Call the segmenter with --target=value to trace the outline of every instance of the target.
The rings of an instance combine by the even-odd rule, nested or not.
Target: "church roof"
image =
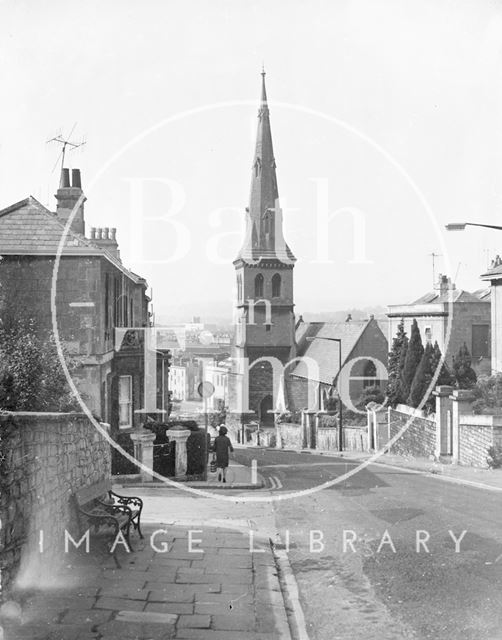
[[[251,263],[264,259],[280,260],[289,264],[295,262],[295,257],[283,237],[282,211],[280,209],[276,170],[276,163],[273,148],[269,111],[265,83],[265,72],[262,71],[262,87],[260,108],[258,114],[258,124],[256,142],[252,168],[252,175],[249,206],[246,210],[246,232],[243,246],[237,258]]]
[[[56,256],[65,227],[58,217],[32,196],[5,208],[0,211],[0,255]],[[69,228],[62,250],[62,255],[82,255],[103,256],[127,276],[137,283],[145,283],[144,279],[125,268],[119,260],[104,249],[97,246],[83,236],[75,233]]]
[[[371,324],[377,321],[371,320],[342,322],[336,323],[320,322],[300,323],[296,331],[297,353],[299,357],[312,358],[317,364],[319,368],[319,374],[318,378],[308,371],[307,362],[300,361],[292,372],[293,376],[306,378],[328,384],[332,384],[339,372],[339,343],[335,340],[341,340],[342,367],[348,359],[364,333]]]

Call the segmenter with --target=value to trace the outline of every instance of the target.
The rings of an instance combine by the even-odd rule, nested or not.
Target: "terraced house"
[[[112,425],[112,433],[126,432],[139,424],[142,416],[135,411],[143,408],[144,374],[145,368],[143,328],[150,326],[149,301],[145,279],[126,268],[120,258],[115,229],[93,228],[87,238],[84,211],[84,197],[79,169],[73,169],[70,182],[70,170],[63,168],[56,196],[57,205],[56,212],[52,212],[31,196],[0,211],[0,283],[15,307],[15,313],[36,319],[38,331],[49,334],[53,329],[53,320],[57,321],[57,331],[69,354],[81,363],[73,378],[89,409]],[[167,406],[167,381],[166,360],[168,353],[157,354],[158,407]],[[60,257],[55,279],[54,318],[51,309],[51,295],[54,270],[59,249]],[[65,227],[75,208],[75,212],[65,236]]]

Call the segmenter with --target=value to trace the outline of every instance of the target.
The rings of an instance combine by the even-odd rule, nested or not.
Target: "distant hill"
[[[372,314],[377,321],[387,321],[386,312],[386,307],[377,306],[375,307],[367,307],[362,309],[352,308],[336,311],[307,312],[302,314],[303,318],[306,322],[344,322],[350,314],[352,320],[360,320],[369,319]]]

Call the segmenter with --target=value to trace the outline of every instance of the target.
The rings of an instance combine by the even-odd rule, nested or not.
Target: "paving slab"
[[[200,510],[200,523],[171,527],[172,548],[166,553],[154,553],[148,539],[152,533],[165,525],[161,522],[144,525],[145,540],[141,540],[133,533],[134,552],[130,553],[121,550],[117,555],[120,567],[112,565],[100,554],[84,554],[77,550],[71,554],[72,563],[65,570],[67,576],[71,566],[71,580],[66,590],[32,592],[20,595],[24,623],[15,626],[5,640],[113,640],[162,640],[200,638],[206,640],[284,640],[289,637],[284,625],[286,615],[271,549],[262,541],[264,553],[249,553],[247,534],[232,529],[234,521],[228,519],[228,529],[221,525],[223,508],[202,502]],[[202,528],[207,553],[190,553],[186,546],[189,528]],[[236,519],[240,525],[250,521],[241,517],[250,505],[239,506]],[[212,527],[207,524],[210,507],[217,525]],[[260,607],[264,612],[260,620]]]

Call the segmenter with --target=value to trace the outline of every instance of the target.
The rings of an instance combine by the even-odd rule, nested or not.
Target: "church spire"
[[[276,258],[287,261],[294,260],[294,256],[285,243],[282,233],[282,214],[279,204],[279,197],[276,173],[276,165],[273,148],[265,79],[266,74],[263,68],[262,73],[261,101],[258,113],[258,122],[256,142],[252,168],[252,175],[249,207],[247,211],[247,230],[245,243],[240,255],[245,258],[251,257],[256,260],[261,257]]]

